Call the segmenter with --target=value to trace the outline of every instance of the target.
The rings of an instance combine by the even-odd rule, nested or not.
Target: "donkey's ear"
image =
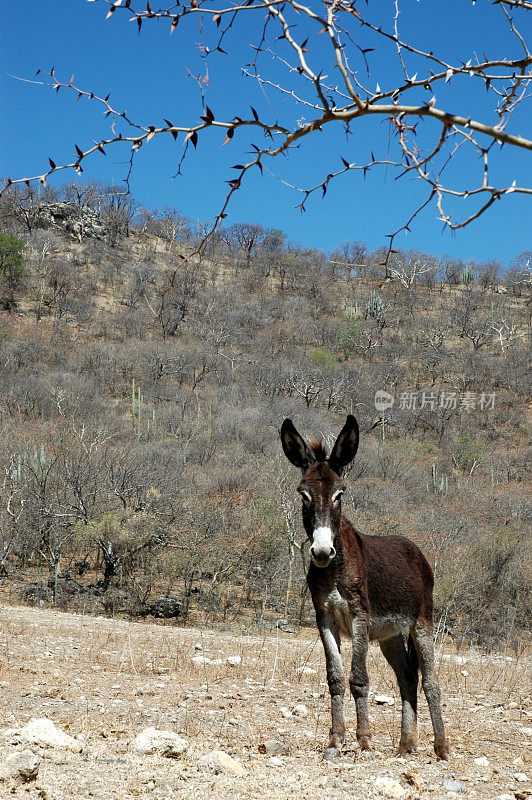
[[[295,427],[290,419],[285,419],[281,428],[281,440],[284,453],[290,462],[304,471],[312,464],[315,459],[312,453]]]
[[[359,430],[357,422],[353,415],[348,415],[346,422],[338,437],[328,460],[330,468],[341,476],[344,467],[351,462],[357,452],[359,441]]]

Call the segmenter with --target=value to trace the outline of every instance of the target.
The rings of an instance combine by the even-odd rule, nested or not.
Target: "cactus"
[[[140,439],[144,428],[147,435],[154,434],[156,430],[156,412],[153,408],[150,415],[146,412],[144,402],[144,396],[142,395],[140,387],[135,384],[134,378],[132,381],[131,406],[131,411],[136,430],[137,438]]]
[[[465,265],[463,269],[461,275],[461,280],[463,284],[467,285],[472,282],[474,278],[474,274],[472,269],[469,265]]]
[[[151,416],[147,416],[147,433],[150,434],[150,433],[154,434],[156,430],[156,413],[155,409],[152,409]]]
[[[432,490],[433,494],[448,495],[449,490],[448,479],[448,475],[443,475],[438,479],[437,469],[436,464],[433,463],[431,466],[432,482]]]
[[[19,453],[15,458],[14,454],[11,458],[9,469],[9,478],[13,483],[20,481],[22,476],[23,468],[23,463],[21,454]]]
[[[368,314],[375,320],[380,321],[383,317],[384,307],[382,299],[380,295],[376,291],[372,290],[367,301],[366,302],[365,307]]]
[[[140,388],[135,386],[135,381],[133,378],[132,383],[132,396],[131,407],[133,418],[136,423],[137,434],[137,438],[140,438],[141,434],[141,426],[143,402],[143,397]]]
[[[357,319],[360,315],[357,301],[355,303],[350,305],[346,305],[344,313],[346,317],[353,319]]]

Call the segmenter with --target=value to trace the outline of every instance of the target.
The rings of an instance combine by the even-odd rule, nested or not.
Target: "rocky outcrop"
[[[79,241],[85,238],[105,239],[108,231],[99,214],[88,206],[82,206],[72,203],[58,202],[40,204],[36,221],[39,227],[56,229],[71,236]]]

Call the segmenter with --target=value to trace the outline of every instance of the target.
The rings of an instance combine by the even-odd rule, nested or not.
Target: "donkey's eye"
[[[307,490],[303,489],[298,489],[303,501],[306,505],[310,505],[312,501],[312,497],[310,493]]]
[[[332,496],[332,502],[334,506],[338,506],[340,502],[342,494],[343,494],[343,490],[339,489],[334,492]]]

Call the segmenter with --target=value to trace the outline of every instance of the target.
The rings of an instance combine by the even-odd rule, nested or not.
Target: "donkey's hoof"
[[[360,735],[362,736],[358,737],[358,741],[361,751],[371,751],[372,749],[369,737],[364,735]]]
[[[324,759],[328,759],[331,760],[336,759],[341,757],[341,752],[339,748],[333,747],[328,747],[324,749],[323,755]]]
[[[435,745],[434,749],[436,754],[438,758],[444,761],[449,761],[449,748],[448,744],[445,740],[444,742],[439,744]]]
[[[408,743],[400,743],[397,755],[399,757],[405,758],[410,755],[416,752],[417,748],[416,744],[406,742]]]

